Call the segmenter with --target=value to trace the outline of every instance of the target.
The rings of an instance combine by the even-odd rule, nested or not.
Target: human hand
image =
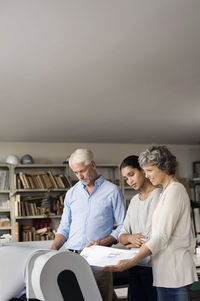
[[[120,260],[116,265],[112,265],[106,266],[104,268],[105,271],[114,272],[122,272],[128,269],[129,269],[135,265],[131,262],[133,261],[129,259],[124,259],[126,260]]]
[[[92,241],[86,246],[89,247],[93,245],[101,245],[100,242],[100,240],[96,240],[98,241]]]
[[[144,243],[145,241],[143,240],[148,238],[141,233],[136,233],[138,234],[133,234],[129,236],[129,244],[126,245],[127,248],[137,248],[141,247]]]

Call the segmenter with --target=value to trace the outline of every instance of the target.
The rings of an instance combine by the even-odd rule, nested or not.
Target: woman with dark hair
[[[188,288],[192,283],[198,280],[195,265],[193,259],[191,222],[190,209],[190,202],[189,197],[183,185],[177,181],[175,177],[176,159],[167,148],[166,146],[152,146],[139,155],[139,162],[145,173],[145,176],[150,180],[153,185],[161,184],[163,188],[161,196],[152,216],[152,233],[149,241],[143,244],[140,249],[138,254],[134,257],[128,260],[122,260],[116,266],[105,267],[105,270],[116,271],[123,271],[137,265],[141,260],[150,255],[152,258],[152,264],[154,285],[157,289],[158,301],[188,301]]]
[[[124,223],[119,236],[119,241],[128,248],[140,248],[145,241],[148,240],[151,234],[151,215],[158,201],[161,190],[151,184],[149,180],[145,178],[144,173],[139,164],[137,156],[132,155],[124,159],[120,167],[121,172],[124,179],[130,187],[140,192],[132,198],[130,203]],[[156,301],[157,297],[156,290],[153,286],[153,282],[151,262],[150,257],[149,260],[129,269],[128,273],[129,275],[129,283],[131,300],[138,301]]]

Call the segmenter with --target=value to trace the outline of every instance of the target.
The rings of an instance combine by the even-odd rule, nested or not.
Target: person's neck
[[[140,200],[145,200],[149,195],[156,187],[151,184],[148,180],[145,180],[143,185],[140,189]]]
[[[85,186],[86,189],[89,194],[91,194],[93,190],[95,185],[94,184],[90,184],[90,185]]]
[[[175,177],[172,175],[166,175],[166,176],[161,184],[162,184],[163,190],[164,191],[171,183],[175,181]]]
[[[85,186],[88,193],[91,194],[95,186],[95,182],[99,177],[98,173],[95,178],[90,184]]]

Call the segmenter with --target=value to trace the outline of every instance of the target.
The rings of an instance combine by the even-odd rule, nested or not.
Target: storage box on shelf
[[[68,165],[64,164],[21,164],[12,166],[12,202],[14,205],[14,213],[16,237],[15,240],[18,241],[44,240],[53,239],[57,227],[61,216],[64,204],[64,197],[67,190],[72,186],[68,176]]]

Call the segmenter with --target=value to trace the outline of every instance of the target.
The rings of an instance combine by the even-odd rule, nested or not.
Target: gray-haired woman
[[[190,208],[190,202],[189,197],[183,185],[177,181],[175,177],[176,163],[176,158],[171,153],[166,146],[151,146],[139,155],[139,162],[145,173],[145,176],[150,180],[153,185],[161,184],[163,189],[157,206],[152,216],[152,234],[149,241],[142,245],[139,252],[134,258],[127,260],[121,260],[117,265],[113,266],[105,267],[106,270],[118,271],[122,271],[134,266],[144,258],[151,254],[152,257],[152,264],[154,284],[157,287],[158,301],[166,301],[170,300],[177,301],[188,301],[188,286],[197,280],[196,270],[193,259],[191,247],[192,243]]]

